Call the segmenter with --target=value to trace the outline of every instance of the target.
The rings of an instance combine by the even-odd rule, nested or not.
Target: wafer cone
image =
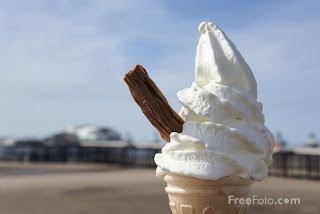
[[[205,180],[189,177],[168,174],[163,178],[167,183],[166,191],[168,194],[169,200],[169,204],[173,214],[246,214],[248,211],[248,205],[243,203],[243,205],[232,203],[228,204],[228,198],[230,194],[236,198],[249,198],[252,194],[251,184],[255,181],[248,179],[243,179],[235,177],[226,177],[215,181]]]

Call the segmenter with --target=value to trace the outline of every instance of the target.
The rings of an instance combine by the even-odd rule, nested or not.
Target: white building
[[[80,142],[83,141],[117,141],[121,140],[121,138],[120,134],[113,130],[109,128],[97,126],[95,125],[80,125],[78,126],[67,126],[65,132],[69,134],[75,135]]]
[[[311,148],[315,148],[319,146],[319,145],[316,138],[314,133],[310,133],[308,138],[306,139],[304,143],[305,147]]]

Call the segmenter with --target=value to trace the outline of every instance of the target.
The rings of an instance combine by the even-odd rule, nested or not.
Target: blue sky
[[[180,90],[190,86],[194,78],[194,61],[199,35],[197,27],[202,20],[214,22],[227,33],[228,37],[234,42],[254,72],[258,85],[258,99],[263,103],[267,126],[274,132],[281,130],[285,138],[292,144],[300,144],[312,130],[320,137],[320,91],[319,87],[320,37],[320,1],[196,1],[192,2],[182,1],[119,0],[115,1],[49,1],[31,0],[29,1],[0,1],[0,136],[43,136],[62,129],[66,124],[81,124],[86,123],[110,126],[122,133],[129,132],[135,141],[148,141],[155,130],[149,123],[133,100],[123,79],[124,74],[138,64],[142,64],[164,93],[175,110],[179,112],[180,106],[176,94]]]

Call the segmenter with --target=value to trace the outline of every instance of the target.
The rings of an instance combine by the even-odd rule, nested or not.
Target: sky
[[[171,106],[178,112],[181,106],[176,95],[179,90],[190,86],[194,79],[194,63],[197,45],[200,35],[197,29],[200,22],[207,21],[216,23],[235,44],[251,68],[256,78],[258,86],[258,100],[263,103],[267,127],[274,133],[281,131],[285,140],[292,145],[300,145],[311,131],[320,139],[320,88],[319,84],[320,76],[319,64],[320,60],[320,1],[279,0],[261,1],[164,1],[142,0],[93,1],[75,0],[64,1],[36,0],[23,1],[5,0],[0,3],[0,136],[20,137],[24,136],[43,137],[63,129],[68,124],[94,124],[110,127],[124,135],[130,135],[135,142],[148,142],[157,131],[145,117],[132,98],[123,79],[124,75],[137,64],[142,64],[167,98]]]

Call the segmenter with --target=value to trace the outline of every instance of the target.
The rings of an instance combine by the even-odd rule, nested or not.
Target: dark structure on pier
[[[97,146],[81,146],[77,145],[61,146],[53,146],[34,144],[29,145],[21,143],[16,146],[0,146],[0,160],[24,162],[75,162],[98,163],[110,163],[119,164],[130,167],[156,167],[153,159],[155,154],[162,151],[158,148],[147,148],[149,147],[138,148],[133,145],[129,144],[117,147]],[[269,174],[275,176],[291,177],[298,178],[315,179],[320,180],[320,154],[319,150],[311,149],[313,150],[285,151],[276,152],[273,156],[274,161],[269,170]]]

